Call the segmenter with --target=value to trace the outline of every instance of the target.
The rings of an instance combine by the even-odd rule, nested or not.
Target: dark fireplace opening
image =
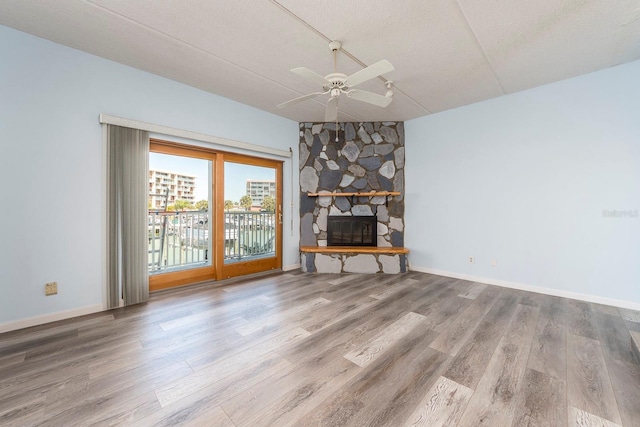
[[[377,216],[327,216],[327,246],[377,246]]]

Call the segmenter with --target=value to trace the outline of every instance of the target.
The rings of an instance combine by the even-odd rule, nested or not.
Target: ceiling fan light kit
[[[328,44],[330,49],[334,54],[334,73],[329,74],[324,77],[304,67],[294,68],[290,71],[318,84],[322,84],[322,91],[302,96],[280,104],[276,107],[282,108],[324,95],[330,96],[325,109],[325,122],[337,121],[339,97],[343,94],[352,99],[381,107],[386,107],[391,103],[393,94],[391,89],[393,82],[388,80],[385,84],[386,88],[385,96],[371,92],[351,88],[394,70],[393,64],[386,60],[381,60],[367,67],[348,76],[342,73],[338,73],[336,69],[336,56],[342,45],[339,41],[333,41]]]

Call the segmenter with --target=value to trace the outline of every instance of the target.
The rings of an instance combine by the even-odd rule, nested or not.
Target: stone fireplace
[[[369,243],[380,248],[389,248],[388,253],[354,253],[302,252],[301,257],[302,270],[307,272],[326,271],[329,264],[331,272],[406,272],[406,255],[392,249],[404,247],[404,171],[405,155],[403,122],[349,122],[341,123],[300,123],[299,163],[300,167],[300,182],[301,248],[320,248],[328,246],[328,217],[375,217],[373,230],[374,242]],[[340,193],[356,193],[356,196],[340,196]],[[387,192],[399,193],[392,196],[378,194]],[[343,244],[339,246],[360,246],[356,243]],[[360,196],[361,192],[373,195]]]

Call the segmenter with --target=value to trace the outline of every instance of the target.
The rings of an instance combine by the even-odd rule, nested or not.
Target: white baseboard
[[[411,266],[410,270],[420,272],[476,282],[532,292],[595,303],[640,311],[640,304],[628,301],[608,298],[604,297],[556,289],[543,287],[496,279],[476,276],[417,266]]]
[[[0,324],[0,333],[9,332],[15,330],[21,329],[44,324],[52,322],[93,313],[104,311],[104,308],[102,304],[98,304],[79,308],[67,310],[45,315],[37,316],[32,317],[15,321],[8,322]]]
[[[301,264],[295,264],[291,265],[285,266],[282,267],[282,271],[289,271],[299,269],[301,268]]]

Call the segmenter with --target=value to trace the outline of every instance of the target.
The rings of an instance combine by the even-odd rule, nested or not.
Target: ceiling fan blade
[[[328,102],[326,107],[325,116],[325,122],[332,122],[336,120],[337,119],[338,107],[338,97],[331,97]]]
[[[299,97],[288,101],[277,105],[277,108],[284,108],[290,105],[298,103],[306,100],[311,99],[323,94],[323,92],[316,92],[311,94],[310,94]]]
[[[346,78],[346,83],[349,87],[353,87],[376,77],[391,71],[395,69],[389,61],[385,60],[381,60],[361,70],[354,73]]]
[[[388,106],[391,102],[392,98],[370,92],[366,91],[358,90],[352,90],[347,93],[347,96],[353,99],[365,102],[382,107]]]
[[[325,85],[330,84],[330,82],[322,76],[313,71],[308,69],[304,67],[297,67],[299,68],[294,68],[290,70],[292,72],[307,79],[320,84],[324,86]]]

